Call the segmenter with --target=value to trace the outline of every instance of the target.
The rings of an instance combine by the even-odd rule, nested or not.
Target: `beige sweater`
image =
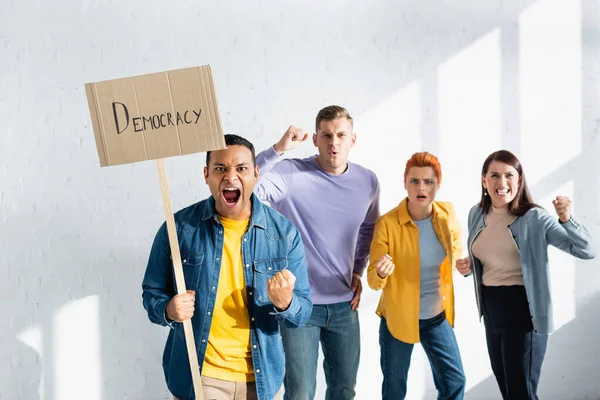
[[[483,284],[487,286],[500,286],[523,285],[523,278],[519,255],[519,251],[510,231],[507,226],[517,218],[509,214],[507,209],[499,209],[491,207],[490,213],[485,217],[486,227],[482,230],[473,243],[472,248],[473,255],[480,260],[483,265]]]

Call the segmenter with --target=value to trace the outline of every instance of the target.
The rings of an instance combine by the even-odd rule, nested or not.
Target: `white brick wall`
[[[0,399],[167,399],[160,358],[166,330],[149,323],[141,304],[140,285],[151,241],[163,218],[155,167],[152,162],[100,169],[83,87],[88,82],[211,63],[225,131],[246,135],[260,150],[275,142],[290,123],[312,129],[317,109],[334,102],[347,106],[357,121],[358,142],[351,159],[373,169],[381,179],[383,212],[395,205],[403,195],[401,176],[407,156],[423,148],[439,154],[446,172],[440,198],[453,200],[465,226],[467,211],[478,198],[478,172],[484,158],[495,149],[505,146],[520,155],[537,201],[550,208],[550,197],[563,192],[573,197],[577,217],[600,239],[600,186],[598,129],[600,125],[599,4],[598,0],[411,1],[305,1],[301,2],[233,1],[177,2],[0,0],[0,270]],[[600,355],[598,341],[600,280],[599,261],[578,263],[553,251],[555,305],[561,329],[551,338],[539,393],[546,399],[599,398],[600,386],[596,378]],[[482,328],[475,315],[471,280],[457,280],[457,333],[466,370],[470,399],[499,397],[488,364]],[[366,288],[362,306],[363,351],[357,399],[378,397],[381,378],[378,361],[377,317],[372,314],[379,295]],[[167,160],[175,209],[209,195],[201,175],[204,154]],[[435,391],[426,359],[418,347],[413,358],[409,385],[410,398],[432,397]],[[308,144],[292,155],[303,156],[315,151]],[[321,371],[317,398],[325,397]]]

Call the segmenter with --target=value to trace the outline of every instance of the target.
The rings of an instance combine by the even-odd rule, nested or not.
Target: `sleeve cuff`
[[[166,307],[168,303],[169,300],[166,300],[161,303],[160,303],[158,307],[159,309],[159,315],[162,315],[162,317],[166,326],[170,327],[171,329],[175,329],[175,327],[173,324],[174,321],[169,322],[166,315]]]
[[[277,310],[274,305],[273,307],[273,311],[269,313],[272,315],[285,319],[289,319],[297,315],[300,310],[300,306],[296,298],[296,294],[295,296],[294,294],[291,302],[288,308],[284,311],[277,311]]]
[[[373,272],[373,276],[370,280],[370,285],[374,290],[378,290],[382,289],[385,284],[386,284],[388,277],[384,278],[382,278],[378,275],[376,271]],[[372,282],[373,284],[372,286],[371,284]]]
[[[558,220],[561,225],[563,225],[563,226],[568,224],[575,228],[579,228],[579,224],[574,220],[572,216],[571,216],[568,221],[564,222],[561,221],[560,218]]]
[[[273,144],[268,150],[265,155],[265,159],[269,162],[275,162],[283,155],[279,155],[275,150]]]
[[[367,268],[367,264],[365,263],[361,263],[361,265],[355,265],[353,269],[353,274],[357,274],[361,276],[362,277],[364,273],[364,272]]]

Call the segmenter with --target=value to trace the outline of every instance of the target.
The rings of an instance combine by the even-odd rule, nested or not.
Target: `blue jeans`
[[[465,387],[465,378],[458,346],[453,330],[443,312],[439,315],[427,320],[419,320],[419,330],[421,343],[430,363],[439,400],[463,399]],[[381,318],[380,330],[381,364],[383,375],[382,400],[396,400],[405,398],[407,390],[407,380],[411,356],[414,344],[405,343],[393,337],[389,331],[385,319]]]
[[[355,396],[355,389],[360,353],[360,330],[357,310],[352,310],[349,302],[328,305],[313,305],[312,313],[306,325],[301,328],[287,328],[282,325],[281,330],[286,359],[286,368],[284,382],[284,400],[312,400],[315,395],[319,343],[321,343],[324,359],[323,366],[327,384],[325,400],[352,400]]]

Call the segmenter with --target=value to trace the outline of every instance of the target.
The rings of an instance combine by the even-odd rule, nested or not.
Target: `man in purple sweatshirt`
[[[313,136],[313,143],[318,149],[318,155],[302,159],[281,159],[281,155],[307,139],[308,132],[291,126],[274,146],[260,153],[256,159],[262,173],[254,191],[260,199],[269,202],[271,206],[292,221],[301,234],[305,249],[313,310],[306,327],[295,329],[281,328],[286,360],[284,386],[286,399],[314,399],[316,389],[316,376],[319,342],[324,354],[324,370],[327,383],[326,400],[353,400],[360,355],[360,330],[357,310],[362,290],[361,277],[366,266],[375,223],[379,216],[379,183],[373,172],[359,165],[347,161],[350,149],[355,145],[356,137],[353,131],[353,120],[345,108],[337,106],[329,106],[319,111],[316,120],[316,132]]]

